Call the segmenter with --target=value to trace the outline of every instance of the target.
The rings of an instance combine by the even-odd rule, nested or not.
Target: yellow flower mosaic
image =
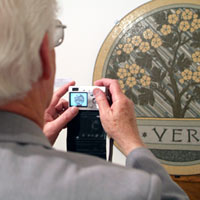
[[[139,46],[142,41],[141,37],[139,36],[136,36],[132,37],[132,44],[135,46]]]
[[[127,43],[129,44],[125,44],[123,48],[123,51],[128,54],[129,54],[133,51],[133,47],[131,43]]]
[[[168,16],[168,20],[169,24],[176,24],[177,23],[179,18],[178,17],[176,14],[172,14]]]
[[[138,74],[140,70],[140,66],[134,63],[135,64],[133,64],[129,67],[130,73],[134,75]]]
[[[185,10],[182,14],[182,18],[185,20],[191,20],[193,16],[193,12],[189,9],[185,9]]]
[[[152,39],[154,33],[151,31],[153,30],[147,29],[143,32],[143,37],[146,39]]]
[[[195,63],[200,63],[200,51],[196,51],[196,52],[192,54],[192,58]]]
[[[190,29],[191,34],[192,33],[196,30],[192,27]]]
[[[151,83],[151,78],[149,76],[145,75],[140,79],[140,84],[141,82],[142,86],[146,87],[144,86],[149,86]]]
[[[198,18],[198,14],[195,13],[193,16],[193,19],[197,19]]]
[[[122,53],[122,51],[121,50],[117,50],[116,53],[117,55],[121,55]]]
[[[126,69],[124,68],[119,68],[117,74],[117,76],[121,79],[122,79],[128,76],[128,73]]]
[[[179,25],[179,29],[182,31],[188,31],[186,30],[190,29],[190,25],[188,21],[181,21]]]
[[[147,42],[142,42],[139,47],[139,48],[143,53],[147,52],[150,48],[150,44]]]
[[[130,87],[132,87],[136,85],[137,83],[136,78],[134,77],[128,77],[126,81],[126,85]]]
[[[182,85],[184,83],[184,79],[180,79],[179,81]]]
[[[125,87],[125,85],[123,81],[122,80],[118,80],[121,90],[122,89],[126,88]]]
[[[152,39],[151,44],[154,48],[157,48],[161,46],[162,45],[162,41],[160,37],[156,37]]]
[[[200,71],[196,72],[194,72],[193,75],[192,79],[197,83],[200,83]]]
[[[181,10],[179,8],[176,12],[177,15],[180,15],[181,14]]]
[[[193,19],[192,24],[191,22],[191,27],[195,29],[193,30],[196,30],[200,28],[200,19]]]
[[[171,30],[171,25],[170,25],[165,24],[163,25],[162,26],[161,30],[160,30],[163,35],[167,35],[171,33],[172,29]]]
[[[191,80],[192,78],[193,72],[188,69],[185,69],[181,74],[184,80]]]
[[[123,44],[119,44],[118,47],[120,49],[124,48],[123,47]]]
[[[140,71],[141,74],[144,74],[145,72],[144,68],[143,70],[142,68]]]

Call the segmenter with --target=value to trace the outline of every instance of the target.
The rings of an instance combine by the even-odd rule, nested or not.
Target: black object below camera
[[[67,150],[70,151],[82,153],[91,155],[106,159],[106,134],[103,129],[100,120],[98,111],[84,111],[80,110],[78,115],[67,125],[68,129],[67,140]]]
[[[70,86],[69,89],[69,106],[75,106],[79,107],[79,112],[77,116],[67,125],[68,130],[67,139],[67,150],[70,151],[88,154],[91,155],[106,159],[106,135],[100,121],[99,114],[99,109],[92,91],[96,88],[101,89],[106,95],[109,100],[109,96],[108,91],[106,87],[88,86]]]

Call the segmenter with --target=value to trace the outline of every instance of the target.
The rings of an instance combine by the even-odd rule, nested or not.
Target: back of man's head
[[[33,83],[36,82],[41,75],[41,65],[39,52],[41,43],[46,32],[50,33],[49,34],[50,46],[52,43],[53,31],[56,7],[56,0],[0,0],[0,105],[4,104],[11,100],[14,100],[21,97],[26,94],[26,92],[30,90]]]

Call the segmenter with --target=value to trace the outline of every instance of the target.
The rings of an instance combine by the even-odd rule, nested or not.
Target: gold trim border
[[[164,164],[161,165],[167,170],[167,172],[171,175],[195,175],[200,174],[200,164],[188,166],[172,166]]]
[[[154,120],[169,121],[200,121],[200,118],[155,118],[145,117],[147,118],[143,117],[137,117],[138,120]]]

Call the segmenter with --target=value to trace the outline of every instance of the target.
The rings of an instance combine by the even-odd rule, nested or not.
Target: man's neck
[[[31,99],[30,97],[26,97],[22,100],[19,100],[13,101],[5,105],[1,106],[0,105],[0,110],[5,111],[11,112],[17,114],[18,114],[27,118],[33,121],[39,126],[40,126],[42,130],[44,123],[44,108],[41,107],[43,107],[40,103],[40,101],[38,104],[37,100]]]

